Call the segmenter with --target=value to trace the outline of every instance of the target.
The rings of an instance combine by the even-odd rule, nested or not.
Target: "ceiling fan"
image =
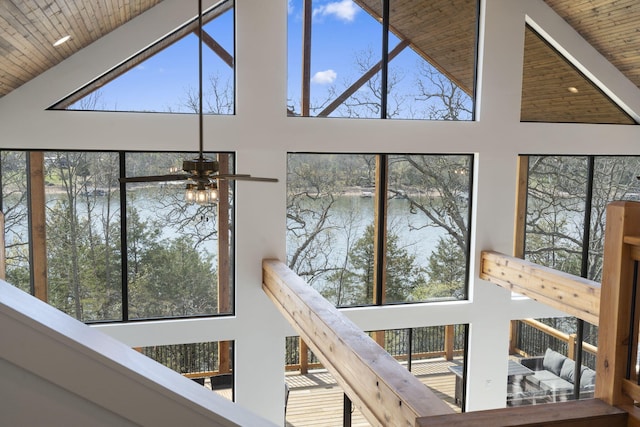
[[[276,178],[253,177],[248,174],[219,174],[219,162],[204,156],[203,131],[203,72],[202,47],[203,43],[202,0],[198,0],[198,32],[199,42],[198,46],[199,52],[199,107],[198,111],[199,127],[199,154],[197,158],[183,161],[182,169],[186,173],[121,178],[120,182],[124,183],[135,182],[148,182],[187,181],[186,186],[185,198],[187,202],[207,205],[216,203],[218,199],[217,180],[241,180],[271,182],[279,182]]]

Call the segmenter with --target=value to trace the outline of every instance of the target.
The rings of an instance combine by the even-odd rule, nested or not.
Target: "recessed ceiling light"
[[[56,47],[68,41],[71,37],[70,35],[65,35],[65,36],[59,39],[55,42],[53,44],[54,47]]]
[[[572,87],[568,87],[567,89],[570,93],[574,93],[574,94],[579,92],[579,91],[576,87],[570,86]]]

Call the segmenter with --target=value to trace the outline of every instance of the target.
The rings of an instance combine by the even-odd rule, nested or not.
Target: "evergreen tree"
[[[374,227],[371,223],[366,229],[362,237],[357,240],[348,256],[349,263],[343,274],[335,273],[331,275],[330,280],[335,282],[336,286],[326,291],[325,297],[334,301],[338,305],[360,305],[373,303],[374,275]],[[425,284],[424,270],[417,265],[415,256],[409,253],[406,248],[400,247],[397,235],[388,232],[385,278],[385,302],[395,302],[406,301],[413,290]]]

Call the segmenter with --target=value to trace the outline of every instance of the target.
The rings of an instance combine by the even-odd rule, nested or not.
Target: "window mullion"
[[[384,154],[376,156],[376,184],[374,220],[374,281],[374,290],[373,301],[375,305],[382,305],[385,303],[386,285],[386,262],[387,256],[386,251],[387,223],[386,219],[387,215],[388,168],[388,156]]]
[[[129,306],[129,302],[128,283],[129,279],[128,274],[128,252],[127,229],[127,198],[126,183],[120,180],[120,215],[121,259],[121,267],[122,317],[122,321],[129,321],[129,314],[128,310]],[[126,177],[126,156],[124,152],[119,152],[119,174],[120,178]]]

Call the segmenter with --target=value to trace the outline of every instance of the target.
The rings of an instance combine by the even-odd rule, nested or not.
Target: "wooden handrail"
[[[598,326],[598,317],[600,308],[600,284],[590,280],[542,266],[514,257],[492,251],[483,251],[481,255],[481,265],[480,278],[491,282],[507,289],[543,303]]]
[[[470,412],[452,415],[430,417],[418,420],[416,427],[447,427],[456,426],[475,427],[496,426],[529,427],[551,426],[558,427],[627,427],[628,416],[625,411],[608,405],[598,400],[589,399],[569,402],[565,402],[545,405],[543,411],[539,405],[532,405],[500,409]]]
[[[513,322],[521,322],[550,336],[558,340],[565,342],[569,347],[569,352],[568,357],[574,360],[574,355],[570,349],[570,345],[575,340],[576,334],[568,334],[554,328],[534,319],[520,319]],[[597,347],[589,343],[583,341],[583,351],[584,351],[593,355],[597,355]],[[528,356],[528,354],[514,343],[511,352]]]
[[[263,289],[276,306],[301,336],[355,405],[373,425],[414,425],[419,417],[454,413],[452,409],[412,374],[398,363],[366,334],[283,263],[277,260],[263,260]]]

